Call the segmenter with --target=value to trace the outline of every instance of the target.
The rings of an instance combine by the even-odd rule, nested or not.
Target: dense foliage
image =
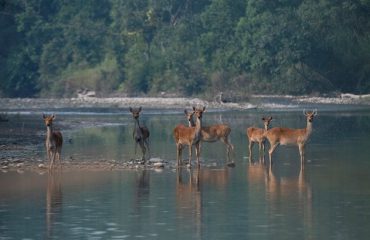
[[[35,96],[73,96],[78,89],[89,88],[101,95],[115,93],[156,95],[162,92],[188,96],[201,94],[212,95],[221,91],[241,94],[258,93],[300,94],[340,92],[369,93],[370,86],[370,0],[156,0],[0,0],[0,96],[18,97]]]

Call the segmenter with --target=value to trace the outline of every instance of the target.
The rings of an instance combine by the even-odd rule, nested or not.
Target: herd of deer
[[[200,152],[201,142],[213,142],[220,141],[226,145],[227,155],[227,163],[230,167],[234,164],[230,159],[234,146],[230,143],[229,136],[232,129],[226,124],[219,124],[208,126],[202,126],[202,117],[206,107],[198,108],[194,106],[191,112],[185,110],[184,112],[188,122],[188,126],[180,124],[174,128],[173,132],[176,145],[177,157],[177,165],[182,166],[182,151],[184,146],[187,145],[189,150],[189,156],[188,167],[191,167],[192,153],[192,147],[195,146],[195,150],[197,161],[197,166],[200,167]],[[300,129],[296,129],[276,127],[269,129],[269,125],[273,117],[266,117],[262,118],[264,125],[264,129],[252,127],[247,128],[246,132],[249,142],[249,161],[252,162],[252,148],[254,143],[259,143],[259,159],[264,162],[264,147],[266,138],[270,144],[269,155],[270,168],[272,165],[272,154],[278,145],[296,145],[299,149],[301,164],[302,169],[304,166],[304,159],[305,155],[304,150],[305,144],[309,138],[312,132],[312,126],[313,118],[318,112],[316,110],[308,112],[304,111],[307,120],[307,124],[306,128]],[[46,150],[49,163],[49,171],[53,167],[55,159],[61,164],[60,158],[63,141],[62,133],[58,131],[54,131],[52,126],[55,115],[48,116],[42,115],[47,129],[46,140]],[[132,114],[135,124],[133,132],[133,138],[135,142],[135,155],[138,143],[142,152],[142,161],[145,162],[147,149],[149,153],[149,138],[150,134],[148,128],[140,124],[139,118],[142,108],[131,108],[130,106],[129,110]]]

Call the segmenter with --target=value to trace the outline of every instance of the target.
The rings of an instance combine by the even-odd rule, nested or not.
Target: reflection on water
[[[165,168],[161,170],[84,171],[56,171],[51,175],[24,171],[21,175],[14,171],[0,172],[0,239],[192,239],[368,239],[370,235],[369,221],[370,217],[370,162],[368,158],[370,154],[370,116],[369,112],[337,113],[321,111],[315,122],[313,133],[306,149],[307,162],[304,171],[300,170],[299,154],[297,148],[277,149],[272,169],[257,161],[249,164],[247,139],[245,133],[246,127],[260,124],[260,117],[267,113],[251,112],[229,112],[221,114],[208,113],[204,117],[204,124],[227,123],[232,127],[231,137],[235,150],[235,168],[225,167],[225,149],[222,143],[202,143],[201,169]],[[65,134],[73,141],[66,144],[63,154],[67,162],[70,155],[73,160],[96,161],[103,159],[125,160],[134,157],[130,115],[118,115],[96,120],[89,116],[80,116],[72,119],[77,122],[108,122],[112,124],[69,130]],[[173,127],[185,119],[180,111],[179,114],[159,115],[143,115],[143,120],[152,133],[152,156],[175,163],[176,150],[172,134]],[[305,119],[301,112],[274,112],[272,127],[285,126],[300,128],[305,127]],[[38,124],[39,119],[33,121]]]
[[[189,230],[194,231],[194,239],[201,239],[202,215],[202,195],[200,187],[200,173],[199,169],[194,170],[182,169],[181,168],[177,170],[176,193],[176,209],[179,219],[186,219],[185,222],[191,223],[194,227]]]
[[[280,172],[275,169],[260,163],[248,165],[247,172],[248,183],[252,186],[257,184],[266,190],[263,191],[266,207],[265,209],[268,214],[268,224],[270,231],[274,234],[289,234],[296,238],[315,239],[313,229],[312,190],[310,185],[305,178],[306,172],[301,169],[297,171],[297,175],[287,177],[285,176],[279,176]],[[304,232],[297,231],[297,232],[292,231],[292,229],[304,229]],[[275,239],[285,239],[285,237],[275,237]]]
[[[55,171],[48,173],[47,181],[46,198],[46,239],[53,239],[53,227],[62,213],[63,200],[62,185],[61,181],[62,175],[61,170],[57,169]]]

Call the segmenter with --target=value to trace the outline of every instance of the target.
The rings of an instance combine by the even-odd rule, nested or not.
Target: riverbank
[[[197,105],[206,106],[211,109],[233,109],[237,110],[261,108],[275,108],[279,102],[283,102],[280,107],[307,104],[311,104],[358,105],[370,105],[370,95],[342,94],[336,97],[294,96],[287,95],[283,96],[279,95],[252,95],[248,98],[248,102],[233,102],[211,101],[198,98],[175,98],[153,97],[146,98],[140,97],[129,98],[125,97],[102,98],[90,97],[53,99],[39,98],[0,98],[0,108],[2,111],[11,110],[24,110],[47,109],[70,108],[126,108],[129,106],[142,106],[143,108],[172,109],[188,107]]]

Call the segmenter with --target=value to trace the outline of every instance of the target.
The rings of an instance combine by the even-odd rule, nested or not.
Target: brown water
[[[224,122],[229,123],[232,129],[231,139],[235,147],[235,168],[225,167],[226,152],[222,143],[204,143],[202,149],[202,169],[182,169],[178,171],[171,167],[160,170],[72,171],[56,173],[52,176],[33,172],[18,173],[14,171],[0,172],[0,239],[185,239],[369,239],[370,235],[370,111],[323,111],[319,110],[319,114],[314,121],[314,130],[306,149],[307,162],[304,173],[300,171],[299,155],[296,147],[279,147],[275,154],[276,163],[270,172],[262,163],[249,164],[245,128],[253,125],[262,126],[261,116],[271,114],[274,119],[271,126],[305,127],[305,119],[300,111],[276,111],[266,112],[258,111],[240,112],[204,113],[204,124]],[[112,111],[102,114],[98,110],[93,113],[57,113],[56,125],[62,129],[66,140],[62,157],[76,161],[99,161],[106,160],[127,161],[135,156],[132,140],[132,121],[130,115]],[[152,110],[144,112],[143,120],[151,132],[151,156],[162,159],[172,166],[175,162],[175,146],[171,131],[178,122],[185,122],[181,111],[165,111]],[[24,133],[30,140],[19,140],[19,133],[12,135],[12,142],[37,144],[38,138],[42,141],[44,129],[40,115],[22,115],[10,116],[13,125],[24,126]],[[36,145],[36,158],[45,159],[42,143]],[[0,136],[3,143],[11,136],[2,125]]]

